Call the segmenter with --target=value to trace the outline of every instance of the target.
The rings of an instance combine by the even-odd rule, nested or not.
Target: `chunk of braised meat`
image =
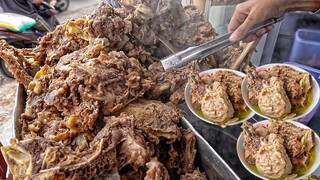
[[[288,95],[292,104],[296,106],[303,106],[306,104],[307,100],[307,95],[308,91],[313,87],[311,76],[310,74],[306,72],[302,72],[295,70],[291,67],[287,66],[283,66],[277,65],[278,66],[273,66],[270,70],[270,75],[282,78],[285,83],[285,88]]]
[[[253,127],[251,123],[249,122],[244,122],[241,127],[243,130],[244,135],[245,151],[245,157],[246,161],[252,164],[255,164],[256,158],[255,160],[255,155],[259,149],[261,145],[261,141],[260,137],[256,135]]]
[[[138,170],[138,168],[144,166],[146,162],[148,162],[151,156],[151,152],[144,138],[141,133],[134,128],[134,122],[135,120],[133,116],[129,116],[122,114],[118,117],[113,116],[109,117],[105,117],[104,120],[106,124],[103,129],[101,129],[92,142],[100,141],[99,140],[107,137],[113,140],[115,140],[120,143],[116,146],[117,150],[118,169],[120,170],[127,165],[131,165],[134,170]]]
[[[154,63],[149,66],[148,70],[150,71],[152,80],[157,84],[146,94],[148,99],[157,99],[162,96],[169,96],[171,103],[172,101],[175,105],[183,101],[184,99],[183,93],[182,93],[187,83],[192,70],[196,67],[193,63],[183,67],[165,71],[164,70],[161,64],[162,63]]]
[[[210,85],[206,88],[206,92],[202,98],[200,102],[201,106],[201,110],[204,116],[208,119],[214,122],[222,123],[228,120],[234,116],[234,110],[227,93],[227,86],[223,83],[216,81],[214,83]]]
[[[183,175],[181,175],[180,179],[183,180],[207,180],[207,178],[205,173],[201,173],[198,168],[196,169],[191,173],[187,173]]]
[[[148,169],[144,178],[144,180],[170,180],[170,176],[166,168],[162,163],[157,160],[157,158],[152,158],[146,165],[146,166]]]
[[[258,72],[252,67],[248,67],[247,71],[248,79],[249,91],[248,93],[250,102],[253,104],[257,105],[258,103],[258,96],[263,87],[263,79],[262,79],[258,76]]]
[[[181,129],[182,135],[181,155],[180,153],[181,161],[180,166],[178,172],[178,173],[182,174],[191,173],[193,172],[195,168],[194,165],[196,154],[197,153],[196,146],[196,138],[194,134],[191,129]]]
[[[242,79],[244,78],[234,73],[233,72],[220,70],[220,71],[215,72],[212,76],[212,77],[214,81],[223,82],[227,87],[227,93],[235,111],[241,111],[246,110],[246,106],[242,97],[241,90]]]
[[[258,105],[262,113],[263,113],[270,117],[275,118],[279,118],[283,117],[291,112],[292,107],[289,99],[284,88],[284,82],[279,78],[275,77],[271,77],[269,82],[262,89],[259,93],[258,96]]]
[[[292,167],[292,165],[289,157],[284,146],[284,139],[280,136],[282,135],[274,134],[269,134],[268,136],[263,139],[264,143],[259,149],[255,156],[256,162],[255,160],[255,164],[258,170],[262,175],[272,179],[277,179],[282,177],[291,173]]]
[[[59,60],[59,59],[65,55],[78,50],[85,47],[92,41],[97,38],[106,38],[110,44],[111,47],[116,47],[124,38],[125,34],[129,33],[132,29],[132,24],[128,19],[122,18],[115,11],[109,4],[104,3],[100,3],[99,7],[93,13],[88,16],[85,16],[76,20],[70,20],[60,25],[56,29],[40,39],[39,41],[39,45],[34,49],[35,55],[34,59],[39,62],[47,64],[51,66],[55,65]]]
[[[0,40],[0,56],[4,61],[7,64],[8,68],[18,82],[24,85],[25,88],[27,88],[29,84],[32,80],[32,77],[27,70],[31,70],[31,65],[26,59],[23,55],[22,53],[12,46],[7,43],[3,40]]]
[[[164,104],[159,101],[145,100],[139,99],[138,101],[131,103],[125,108],[120,111],[128,115],[133,115],[136,119],[134,123],[135,128],[141,130],[146,138],[153,143],[158,144],[161,138],[167,139],[167,143],[172,143],[181,137],[180,129],[177,125],[180,121],[180,114],[175,108],[168,105]]]

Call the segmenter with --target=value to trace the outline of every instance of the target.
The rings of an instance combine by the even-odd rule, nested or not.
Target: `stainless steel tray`
[[[209,144],[194,128],[185,117],[181,120],[183,128],[190,128],[194,132],[197,139],[197,146],[199,157],[199,162],[196,163],[200,165],[201,170],[206,172],[207,178],[211,180],[216,179],[226,179],[230,180],[241,179],[237,175],[229,166]],[[20,116],[23,112],[25,107],[26,98],[26,94],[22,85],[20,84],[18,85],[15,105],[14,112],[14,120],[13,133],[15,138],[21,139],[20,132],[21,134],[21,125],[19,121]]]

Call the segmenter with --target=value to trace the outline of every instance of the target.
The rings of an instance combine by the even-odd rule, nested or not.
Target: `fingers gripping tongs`
[[[167,70],[185,65],[194,60],[200,60],[212,54],[217,51],[229,46],[235,43],[231,42],[229,39],[232,33],[228,33],[208,42],[205,43],[197,46],[190,47],[187,49],[173,54],[161,60],[161,62],[165,70]],[[248,36],[253,34],[258,30],[261,28],[274,24],[281,21],[283,17],[279,18],[276,18],[270,19],[262,23],[255,26],[247,33],[245,37],[249,37]],[[241,39],[236,42],[243,40]]]

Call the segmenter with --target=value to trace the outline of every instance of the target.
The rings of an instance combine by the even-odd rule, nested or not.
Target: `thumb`
[[[239,39],[245,38],[245,36],[248,32],[256,23],[256,19],[250,15],[249,15],[243,23],[243,24],[240,25],[232,34],[229,39],[231,42],[235,42],[241,40]]]

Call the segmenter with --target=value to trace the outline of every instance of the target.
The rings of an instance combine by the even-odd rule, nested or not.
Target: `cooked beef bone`
[[[194,134],[191,129],[181,129],[182,135],[182,147],[180,157],[181,155],[181,162],[178,173],[182,174],[191,173],[194,171],[194,163],[196,155],[197,150],[196,149],[196,138]]]
[[[14,179],[23,179],[39,172],[41,169],[45,152],[48,147],[56,146],[57,147],[63,147],[63,145],[59,143],[50,140],[46,140],[42,138],[38,138],[34,139],[30,139],[22,141],[18,141],[17,139],[11,140],[11,145],[3,147],[1,147],[1,151],[7,164],[9,167]]]
[[[152,79],[156,84],[148,93],[147,91],[146,97],[149,99],[156,99],[166,94],[170,96],[170,101],[175,104],[177,104],[183,101],[184,99],[183,93],[182,93],[187,83],[192,71],[196,68],[194,63],[190,63],[189,65],[179,68],[170,70],[169,71],[165,71],[160,63],[155,63],[151,65],[150,65],[148,69],[152,75]],[[182,94],[177,94],[177,93],[181,93]]]
[[[130,104],[125,108],[120,111],[128,115],[133,115],[136,119],[134,124],[135,128],[141,130],[146,138],[153,143],[158,144],[161,138],[166,138],[168,144],[172,143],[181,137],[180,129],[177,125],[180,120],[180,116],[178,111],[174,108],[168,105],[162,103],[158,101],[144,100],[139,100]]]
[[[156,159],[158,158],[152,158],[146,165],[148,169],[144,178],[144,180],[170,180],[170,178],[169,174],[167,170],[163,164]]]
[[[108,144],[108,140],[102,139],[95,143],[89,150],[82,153],[73,154],[69,154],[67,158],[60,162],[53,168],[41,170],[38,174],[34,175],[30,178],[35,179],[88,179],[99,176],[106,171],[110,171],[115,168],[117,168],[117,154],[115,144]]]
[[[191,173],[187,173],[184,175],[182,175],[180,179],[183,180],[207,180],[206,175],[205,173],[201,173],[198,168],[196,169]]]
[[[26,58],[16,49],[12,46],[8,44],[3,40],[0,40],[0,56],[5,62],[8,66],[8,68],[13,75],[19,83],[23,84],[25,88],[28,87],[29,83],[32,81],[32,77],[27,71],[28,67],[30,70],[31,65],[27,62]]]
[[[178,148],[174,148],[176,147],[172,144],[170,144],[170,148],[168,152],[169,157],[165,165],[166,165],[167,168],[171,170],[171,169],[173,170],[174,169],[178,169],[181,161],[178,150]]]
[[[106,123],[105,127],[97,134],[93,142],[98,141],[106,136],[112,139],[116,139],[119,143],[117,146],[117,152],[118,166],[119,170],[120,170],[127,165],[131,165],[134,170],[138,170],[138,168],[144,166],[146,162],[148,162],[151,156],[151,152],[144,138],[140,132],[134,129],[134,122],[135,120],[133,116],[126,116],[125,114],[121,114],[118,118],[113,116],[104,118],[104,120]]]

